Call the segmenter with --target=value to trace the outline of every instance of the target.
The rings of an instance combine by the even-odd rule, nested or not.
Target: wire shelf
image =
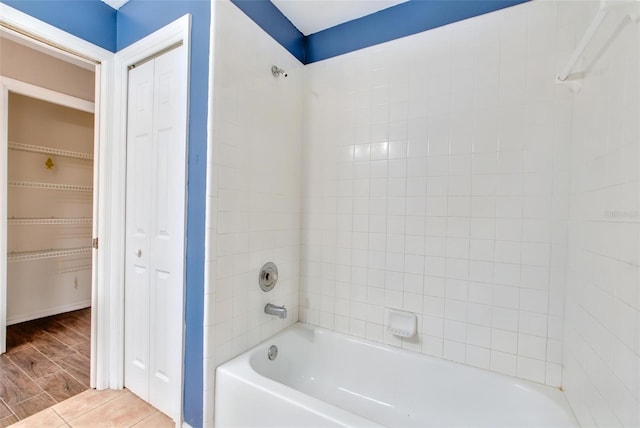
[[[67,157],[88,160],[93,160],[93,155],[85,153],[72,151],[40,146],[24,144],[20,143],[12,142],[8,142],[8,148],[10,149],[38,153],[50,154]]]
[[[77,255],[91,254],[92,246],[87,247],[82,247],[63,249],[35,250],[37,251],[8,252],[7,261],[10,262],[19,262],[46,259]]]
[[[11,187],[34,188],[40,189],[61,190],[65,191],[88,192],[92,192],[93,188],[90,186],[84,186],[64,184],[44,183],[37,182],[15,181],[9,181],[8,184]]]
[[[11,218],[7,220],[9,225],[92,225],[92,218]]]

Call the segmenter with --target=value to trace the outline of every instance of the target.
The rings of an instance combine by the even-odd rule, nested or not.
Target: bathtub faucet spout
[[[264,309],[265,314],[275,315],[279,317],[281,319],[283,319],[287,317],[287,309],[283,306],[277,306],[270,303],[267,303]]]

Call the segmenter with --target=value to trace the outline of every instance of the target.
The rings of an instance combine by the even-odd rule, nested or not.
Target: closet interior
[[[88,307],[91,303],[91,251],[92,239],[94,116],[90,110],[93,103],[94,81],[93,72],[5,38],[2,43],[1,75],[45,90],[46,99],[32,97],[10,92],[8,97],[7,240],[7,325]]]
[[[7,280],[7,324],[13,324],[78,309],[89,307],[91,302],[91,255],[93,159],[93,114],[21,95],[9,93],[8,187]]]

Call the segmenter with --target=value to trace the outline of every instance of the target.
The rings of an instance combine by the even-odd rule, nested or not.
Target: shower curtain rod
[[[600,9],[592,21],[566,65],[561,72],[556,78],[558,82],[566,82],[576,64],[582,56],[587,47],[600,27],[606,16],[610,13],[612,9],[624,6],[631,8],[624,16],[623,19],[630,18],[633,22],[637,22],[638,14],[637,5],[640,4],[639,0],[623,1],[610,1],[602,0]]]
[[[580,58],[597,31],[609,11],[608,9],[600,9],[586,31],[562,72],[557,77],[558,81],[564,82],[570,74],[573,68]]]

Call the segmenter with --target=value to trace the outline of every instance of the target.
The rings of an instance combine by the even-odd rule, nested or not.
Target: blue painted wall
[[[97,0],[0,0],[3,3],[54,26],[112,52],[116,51],[116,10]]]
[[[232,2],[273,38],[301,62],[305,64],[305,37],[282,13],[270,0],[230,0]]]
[[[311,63],[374,45],[421,32],[438,27],[529,1],[530,0],[409,0],[409,1],[310,35],[305,39],[305,64]]]
[[[271,36],[304,64],[308,64],[438,27],[469,18],[519,4],[530,0],[411,0],[366,16],[305,36],[268,0],[230,0],[241,10]]]
[[[210,6],[209,0],[132,0],[119,9],[117,20],[117,49],[120,50],[187,13],[192,13],[190,81],[188,162],[186,264],[186,322],[184,384],[184,411],[185,421],[193,427],[202,427],[203,405],[203,345],[205,220],[207,141],[208,89]]]
[[[203,360],[204,268],[207,135],[210,0],[132,0],[117,11],[98,0],[0,0],[12,7],[97,45],[114,52],[120,50],[187,13],[192,15],[192,36],[190,76],[187,212],[186,310],[184,415],[187,423],[194,427],[202,426]]]

